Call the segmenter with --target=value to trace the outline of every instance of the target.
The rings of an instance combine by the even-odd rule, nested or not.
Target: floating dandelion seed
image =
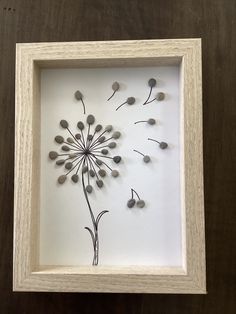
[[[161,101],[165,99],[165,93],[162,92],[158,92],[155,97],[155,98],[145,103],[144,105],[149,104],[156,100],[157,101]]]
[[[139,151],[135,150],[132,150],[135,152],[143,156],[143,160],[145,163],[149,163],[151,160],[150,156],[144,154]]]
[[[77,100],[82,102],[84,114],[86,114],[85,105],[83,99],[83,94],[78,90],[77,90],[74,95],[75,95],[75,97]]]
[[[112,85],[113,94],[112,92],[112,95],[106,100],[109,101],[111,99],[120,88],[120,84],[118,82],[114,82]]]
[[[160,142],[154,139],[148,138],[148,140],[153,141],[159,144],[159,147],[162,149],[166,149],[168,146],[169,145],[165,142]]]
[[[151,118],[147,120],[142,120],[134,122],[134,124],[142,123],[146,123],[150,125],[152,125],[156,124],[156,120],[152,118]]]
[[[135,204],[138,206],[136,207],[142,208],[146,205],[145,204],[144,200],[140,199],[139,195],[138,194],[135,190],[131,188],[131,199],[128,200],[127,205],[128,208],[133,208]],[[136,199],[134,197],[134,193],[135,193],[138,199],[137,203],[136,203]]]
[[[136,101],[134,97],[128,97],[127,100],[120,105],[116,108],[116,111],[122,107],[122,106],[126,104],[131,105],[133,105],[135,102]]]
[[[150,90],[148,96],[146,100],[143,104],[143,105],[147,104],[151,96],[153,88],[155,87],[157,82],[156,83],[156,79],[152,78],[150,80],[149,78],[148,85],[150,88]]]
[[[109,149],[116,148],[116,141],[121,135],[120,131],[116,131],[106,139],[105,135],[110,133],[114,128],[110,125],[105,127],[104,132],[102,125],[98,124],[95,126],[93,131],[91,134],[91,129],[95,121],[94,115],[88,115],[86,120],[87,124],[86,126],[82,121],[77,122],[77,127],[80,133],[73,134],[70,129],[67,120],[60,120],[60,126],[68,132],[70,136],[65,142],[64,136],[58,135],[55,138],[55,142],[60,145],[60,147],[63,153],[59,153],[55,151],[49,152],[49,158],[57,163],[55,164],[60,167],[64,166],[66,173],[59,176],[57,180],[59,184],[64,184],[69,176],[71,176],[71,180],[75,184],[79,182],[79,176],[81,176],[83,192],[87,203],[93,227],[93,230],[88,227],[84,228],[89,231],[91,236],[93,245],[93,265],[98,265],[99,255],[99,242],[98,225],[101,218],[109,210],[104,210],[95,217],[89,201],[88,194],[93,193],[93,183],[91,182],[93,178],[97,181],[94,182],[98,188],[102,188],[104,184],[102,179],[105,179],[107,172],[110,172],[111,176],[115,178],[119,176],[119,172],[107,163],[110,161],[117,164],[122,160],[121,156],[105,156],[109,153]]]

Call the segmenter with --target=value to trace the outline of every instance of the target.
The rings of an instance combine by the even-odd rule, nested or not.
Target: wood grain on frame
[[[14,244],[14,275],[13,290],[18,291],[57,291],[74,292],[78,291],[109,292],[178,293],[205,293],[205,256],[204,223],[203,189],[202,144],[202,103],[201,80],[201,41],[197,39],[181,39],[177,40],[151,40],[129,41],[88,42],[17,44],[16,71],[16,108],[15,153]],[[185,261],[184,268],[130,267],[43,267],[38,264],[38,253],[39,195],[40,115],[39,86],[40,68],[77,67],[106,67],[170,65],[178,63],[181,67],[182,100],[181,105],[181,137],[183,145],[181,169],[182,183],[182,201],[183,254]]]

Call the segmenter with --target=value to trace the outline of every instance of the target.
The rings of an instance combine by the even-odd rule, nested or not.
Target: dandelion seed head
[[[69,125],[67,121],[65,120],[61,120],[60,123],[61,127],[66,129],[66,127],[67,129]]]
[[[62,144],[64,142],[64,138],[62,136],[58,135],[55,137],[55,141],[59,144]]]
[[[157,82],[156,79],[152,78],[150,80],[149,78],[148,84],[151,88],[155,87]]]
[[[158,92],[160,93],[157,93],[156,97],[155,97],[157,101],[161,101],[165,99],[165,94],[162,92]]]

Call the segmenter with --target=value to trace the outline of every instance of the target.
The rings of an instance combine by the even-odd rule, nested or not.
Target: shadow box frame
[[[202,127],[202,96],[201,55],[201,39],[168,39],[166,40],[150,40],[79,42],[27,43],[20,43],[16,45],[16,95],[15,124],[15,177],[14,200],[14,242],[13,265],[13,291],[81,292],[149,293],[171,293],[202,294],[206,293],[204,214],[203,174]],[[180,66],[180,130],[180,137],[183,149],[181,164],[181,197],[182,243],[183,267],[134,266],[126,267],[110,266],[40,266],[39,261],[39,211],[40,195],[39,191],[40,177],[40,70],[46,68],[134,67],[176,65]]]

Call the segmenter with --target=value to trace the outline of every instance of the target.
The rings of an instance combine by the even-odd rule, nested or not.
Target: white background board
[[[85,226],[92,227],[87,205],[82,190],[82,183],[74,184],[69,179],[62,185],[57,185],[57,177],[64,173],[64,167],[58,167],[48,157],[48,152],[53,150],[60,151],[59,146],[54,140],[55,135],[70,136],[59,125],[60,119],[66,119],[74,133],[78,132],[76,125],[79,120],[86,121],[81,102],[75,101],[74,92],[79,89],[83,94],[87,113],[95,116],[96,122],[104,125],[111,124],[123,134],[111,155],[122,155],[123,162],[113,167],[121,172],[119,178],[105,177],[103,189],[98,189],[94,184],[94,191],[89,197],[95,214],[105,209],[110,211],[101,218],[99,231],[100,245],[100,265],[139,265],[178,266],[182,265],[182,253],[180,191],[180,116],[179,93],[179,67],[170,67],[82,69],[52,69],[42,70],[41,77],[41,176],[40,193],[41,197],[40,212],[40,264],[45,265],[91,265],[93,254],[91,238]],[[158,91],[166,92],[166,99],[161,102],[154,102],[146,106],[142,105],[149,92],[147,81],[152,77],[157,78],[157,87],[153,89],[153,97]],[[130,190],[132,186],[146,203],[145,208],[128,209],[126,204],[131,195]],[[121,89],[108,103],[106,99],[112,94],[111,85],[115,81],[121,82]],[[136,97],[136,103],[131,106],[126,105],[116,112],[116,107],[126,100],[130,96]],[[170,147],[165,150],[159,149],[158,144],[148,141],[148,137],[167,142]],[[133,125],[135,121],[148,119],[155,118],[158,124],[152,126],[144,124]],[[135,153],[133,148],[151,156],[152,161],[148,164],[143,163],[141,156]]]

